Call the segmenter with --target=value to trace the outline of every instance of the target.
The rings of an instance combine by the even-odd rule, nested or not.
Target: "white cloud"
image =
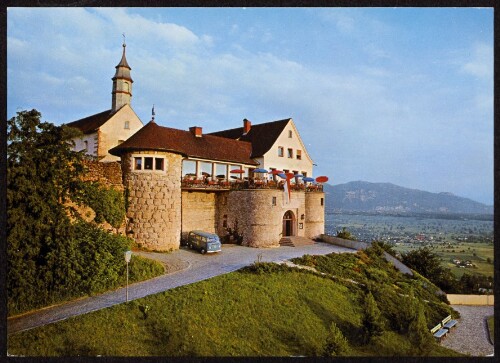
[[[460,69],[463,72],[482,79],[493,80],[493,48],[491,45],[484,43],[479,43],[474,46],[470,53],[468,59],[463,62]]]

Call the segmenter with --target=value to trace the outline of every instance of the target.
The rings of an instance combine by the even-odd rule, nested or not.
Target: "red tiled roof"
[[[286,119],[259,124],[252,125],[249,132],[245,135],[243,135],[243,127],[231,129],[211,133],[208,135],[218,136],[230,139],[237,139],[241,141],[247,141],[252,143],[252,153],[251,157],[254,158],[263,156],[270,149],[291,119]]]
[[[74,121],[65,125],[67,126],[77,128],[85,134],[92,133],[96,131],[101,126],[111,118],[114,114],[111,109],[97,114],[92,115],[85,118]]]
[[[113,155],[118,156],[126,152],[143,150],[168,151],[181,154],[186,156],[212,160],[257,165],[258,163],[251,159],[252,147],[251,143],[243,141],[233,140],[207,134],[200,137],[195,137],[192,132],[160,126],[154,122],[150,122],[124,142],[108,151]]]

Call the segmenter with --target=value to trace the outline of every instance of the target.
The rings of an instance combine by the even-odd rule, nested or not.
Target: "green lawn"
[[[97,355],[110,356],[285,356],[298,355],[313,356],[320,355],[328,333],[329,326],[333,321],[340,328],[352,348],[350,356],[394,356],[411,354],[412,345],[404,334],[399,334],[389,329],[368,344],[361,342],[363,308],[360,300],[363,295],[361,287],[349,282],[344,282],[303,271],[272,265],[266,271],[246,269],[175,289],[162,293],[46,326],[8,336],[8,352],[12,355],[37,356],[93,356]],[[459,354],[434,343],[429,355],[452,356]]]
[[[491,316],[487,318],[487,324],[491,341],[492,342],[494,342],[494,316]]]

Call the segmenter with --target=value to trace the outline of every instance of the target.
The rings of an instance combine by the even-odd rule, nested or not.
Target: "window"
[[[124,125],[124,129],[130,129],[129,125],[129,121],[125,121]]]
[[[142,170],[142,158],[140,157],[135,157],[134,160],[135,158],[134,169],[137,170]]]
[[[296,158],[299,160],[301,160],[301,150],[297,150],[296,153]]]
[[[324,204],[324,198],[323,199],[322,197],[320,202],[322,207]]]
[[[88,151],[88,141],[84,141],[84,145],[85,151]]]
[[[279,157],[283,157],[284,155],[284,148],[280,146],[278,148],[278,155]]]
[[[288,158],[293,158],[293,149],[289,148],[288,149]]]
[[[277,205],[277,198],[276,197],[272,197],[272,205],[275,206]]]
[[[223,227],[226,228],[227,228],[227,215],[223,215]]]
[[[164,159],[162,158],[155,158],[155,170],[164,170]]]
[[[153,170],[153,158],[151,157],[145,157],[144,160],[144,170]]]
[[[288,133],[288,137],[291,138],[292,138],[292,130],[289,130]]]
[[[303,171],[300,173],[304,176],[302,177],[307,177],[307,172]]]

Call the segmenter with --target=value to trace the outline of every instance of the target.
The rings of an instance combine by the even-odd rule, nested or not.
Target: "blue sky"
[[[392,183],[411,188],[437,192],[445,191],[493,205],[493,8],[106,8],[7,8],[7,66],[8,118],[20,110],[37,108],[46,120],[60,125],[111,108],[111,79],[121,56],[122,33],[126,33],[127,57],[134,78],[132,106],[144,123],[151,119],[151,107],[155,103],[156,121],[161,125],[183,129],[196,125],[208,132],[241,126],[244,117],[255,124],[292,117],[316,165],[315,175],[328,175],[333,185],[355,180]]]

